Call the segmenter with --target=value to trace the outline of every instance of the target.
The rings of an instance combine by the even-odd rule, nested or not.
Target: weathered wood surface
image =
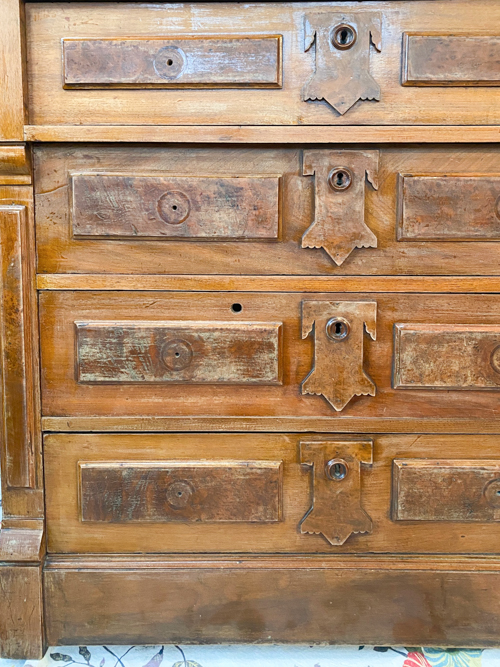
[[[48,642],[53,646],[70,642],[81,644],[122,644],[176,642],[210,643],[240,641],[242,637],[251,642],[327,642],[395,646],[485,647],[499,645],[500,573],[498,563],[489,559],[355,558],[265,558],[255,559],[238,557],[191,562],[185,558],[181,561],[124,559],[56,559],[51,561],[45,573]]]
[[[13,660],[42,659],[45,650],[43,620],[42,583],[42,570],[41,565],[21,565],[0,563],[0,588],[2,595],[0,607],[0,657]]]
[[[362,13],[348,12],[331,12],[306,13],[304,30],[305,36],[304,50],[308,52],[315,43],[315,71],[302,90],[302,99],[306,102],[324,100],[342,116],[359,101],[380,101],[380,87],[370,73],[370,54],[372,44],[375,51],[381,52],[382,46],[382,25],[380,13],[363,11]]]
[[[0,185],[22,185],[31,183],[31,153],[26,145],[18,144],[5,144],[0,146]]]
[[[462,522],[466,521],[483,522],[500,521],[500,460],[476,459],[472,460],[418,459],[398,459],[393,462],[393,482],[394,486],[393,507],[393,516],[394,520],[413,521],[437,521],[441,522],[458,521]]]
[[[227,178],[195,176],[189,177],[138,175],[133,172],[125,175],[83,173],[71,175],[71,215],[73,236],[79,238],[95,237],[140,239],[145,238],[221,239],[225,240],[242,239],[276,240],[279,236],[280,218],[280,181],[279,176]]]
[[[322,434],[315,432],[313,422],[308,433],[233,432],[151,433],[58,433],[45,435],[48,550],[53,553],[220,553],[252,553],[399,554],[498,554],[500,523],[491,519],[436,521],[397,521],[391,514],[393,498],[393,460],[416,459],[422,464],[427,460],[446,460],[467,465],[474,445],[475,466],[500,465],[498,421],[496,434],[406,434],[338,435],[334,427]],[[161,463],[166,460],[177,461],[180,467],[190,461],[218,466],[225,461],[261,461],[271,467],[282,461],[282,511],[280,521],[253,523],[243,522],[165,521],[152,524],[147,521],[121,522],[81,522],[78,463],[90,462],[107,466]],[[325,517],[320,527],[330,536],[346,518],[334,485],[350,489],[348,495],[371,519],[371,533],[354,533],[342,544],[331,545],[321,534],[302,534],[303,521],[312,506]],[[325,495],[315,488],[325,465],[336,458],[343,460],[351,468],[344,480],[325,481]],[[459,515],[468,497],[466,490],[443,504]],[[300,442],[308,443],[312,457],[301,454]],[[362,463],[360,474],[356,462],[347,460],[357,452]],[[428,499],[429,508],[437,505],[439,495],[436,491],[436,500]],[[369,444],[358,445],[373,440],[373,463]],[[312,462],[319,468],[313,473],[307,464]],[[143,498],[142,508],[150,502]]]
[[[230,88],[251,87],[281,87],[281,36],[253,35],[246,37],[202,37],[195,34],[185,37],[169,39],[63,39],[64,87],[69,88],[133,87],[137,88],[158,87],[162,88],[179,87],[226,87]]]
[[[45,291],[40,294],[41,317],[44,324],[41,330],[43,414],[48,417],[207,417],[230,418],[244,417],[301,418],[335,417],[336,428],[342,428],[343,419],[362,418],[365,429],[377,428],[378,419],[404,419],[477,420],[479,431],[482,420],[493,420],[500,414],[499,385],[492,381],[498,374],[492,368],[489,355],[475,357],[482,362],[473,370],[477,377],[491,373],[489,385],[458,385],[456,391],[435,391],[422,386],[404,390],[393,387],[394,324],[405,324],[410,330],[417,325],[432,330],[438,323],[444,329],[452,330],[460,324],[473,330],[498,329],[500,297],[493,294],[406,294],[358,293],[355,301],[342,293],[315,293],[312,299],[310,294],[258,292],[121,292]],[[173,382],[125,384],[83,384],[76,381],[75,321],[86,322],[156,323],[160,325],[173,319],[188,327],[194,322],[210,327],[217,322],[232,322],[237,327],[251,323],[275,327],[277,321],[283,324],[283,384],[251,385],[252,363],[248,358],[245,362],[249,381],[244,385],[182,384],[182,393]],[[300,394],[300,386],[314,366],[314,341],[311,335],[302,339],[301,301],[317,301],[327,310],[331,303],[339,303],[339,313],[344,303],[377,303],[377,340],[363,334],[361,314],[357,314],[351,336],[335,345],[347,345],[363,336],[363,370],[377,389],[376,395],[354,396],[337,415],[332,405],[321,396]],[[431,349],[427,353],[426,366],[431,374],[443,362],[441,349]],[[325,373],[328,390],[341,390],[341,381]],[[362,361],[359,343],[352,358],[357,374]],[[358,379],[345,373],[345,382],[358,386]],[[460,355],[450,354],[450,360],[458,361]],[[326,326],[327,316],[322,314],[322,321]],[[440,384],[436,375],[432,385]]]
[[[302,248],[323,248],[337,265],[342,265],[355,248],[377,248],[377,238],[365,222],[365,194],[366,180],[375,190],[379,189],[377,179],[379,155],[377,151],[350,151],[306,150],[303,157],[303,175],[314,175],[315,206],[313,222],[302,237]]]
[[[398,220],[397,234],[399,240],[410,241],[435,241],[500,240],[500,176],[464,176],[409,175],[405,174],[400,177],[399,187]]]
[[[300,441],[300,460],[302,464],[311,467],[313,505],[300,523],[301,534],[322,534],[332,546],[343,545],[353,533],[370,533],[372,529],[372,521],[362,506],[361,491],[361,463],[371,465],[373,461],[373,441],[343,441],[334,439],[326,441]]]
[[[500,35],[476,35],[472,33],[459,35],[449,34],[405,34],[403,38],[403,60],[402,81],[403,85],[424,86],[500,86],[500,71],[498,65],[500,58]]]
[[[500,388],[500,325],[483,325],[401,324],[397,323],[395,327],[394,372],[394,388],[413,389],[417,388],[430,389],[459,390]]]
[[[376,322],[377,306],[376,302],[350,301],[320,301],[304,300],[302,304],[302,339],[314,335],[314,366],[301,385],[302,394],[308,394],[322,396],[330,403],[335,410],[341,411],[354,396],[375,396],[376,386],[364,369],[364,331],[374,340],[376,339]]]
[[[332,150],[304,151],[304,157],[313,154],[326,165],[313,177],[302,175],[302,151],[296,147],[235,147],[93,146],[91,154],[86,146],[46,145],[35,149],[35,172],[38,269],[39,273],[130,274],[174,274],[217,275],[221,281],[228,275],[274,276],[324,276],[357,275],[500,276],[500,244],[488,231],[486,221],[494,216],[493,185],[490,194],[486,197],[483,215],[474,208],[475,196],[470,195],[462,213],[457,212],[456,220],[435,200],[436,220],[434,225],[442,228],[449,219],[447,236],[441,240],[416,239],[409,243],[397,238],[400,216],[399,174],[431,174],[448,184],[453,205],[465,199],[456,197],[455,177],[493,184],[500,173],[500,153],[494,146],[435,146],[380,148],[377,191],[365,180],[362,171],[370,166],[368,158],[375,151]],[[74,237],[71,207],[71,174],[91,172],[121,175],[125,173],[154,175],[159,178],[197,179],[209,173],[217,180],[239,181],[238,175],[253,182],[274,184],[280,174],[280,193],[279,238],[270,243],[257,239],[236,240],[229,245],[221,238],[111,238]],[[145,193],[141,203],[127,188],[120,196],[113,187],[110,194],[118,200],[113,218],[114,230],[131,222],[141,232],[148,198]],[[330,169],[343,166],[351,169],[356,177],[353,185],[345,191],[333,191],[326,182]],[[303,245],[324,245],[335,257],[340,244],[348,252],[360,237],[379,246],[356,249],[338,267],[324,250],[312,249]],[[259,197],[246,210],[252,211],[254,203],[262,211],[269,211],[268,224],[259,229],[274,229],[275,203],[274,194],[261,206]],[[103,188],[92,202],[94,221],[111,210]],[[448,241],[454,230],[461,238],[467,226],[478,230],[474,238],[450,245]],[[180,235],[180,228],[189,227],[190,216],[182,225],[170,225],[158,220],[158,224]],[[240,206],[238,215],[248,220],[254,213],[243,214]],[[84,208],[80,197],[77,207],[89,211],[90,205]],[[133,203],[130,213],[126,213],[126,204]],[[321,223],[323,232],[315,233]],[[359,188],[359,198],[352,195]]]
[[[196,522],[243,522],[262,523],[279,521],[281,516],[282,476],[282,466],[280,462],[266,461],[223,460],[211,461],[169,461],[120,462],[79,462],[81,521],[114,523],[187,521]]]
[[[500,6],[496,0],[409,1],[401,0],[369,7],[358,5],[332,7],[331,3],[255,3],[242,13],[239,3],[207,3],[201,13],[195,4],[171,3],[150,7],[141,3],[93,3],[27,3],[27,36],[29,44],[29,90],[30,124],[35,125],[248,125],[410,125],[414,124],[449,125],[487,125],[500,123],[500,87],[419,87],[402,85],[402,33],[468,34],[488,36],[500,22]],[[133,40],[172,40],[198,36],[208,38],[265,36],[283,36],[283,87],[279,89],[223,89],[65,90],[61,39],[114,40],[119,43],[133,36]],[[360,101],[343,116],[325,101],[303,101],[302,89],[318,69],[314,47],[304,51],[312,36],[305,43],[303,29],[306,16],[332,17],[332,8],[340,17],[342,12],[359,27],[360,32],[353,49],[341,52],[343,83],[348,80],[352,52],[362,46],[364,78],[372,77],[380,91],[380,101]],[[368,30],[377,30],[364,16],[378,11],[382,16],[382,43],[380,52],[368,44]],[[375,97],[374,85],[360,87],[353,68],[355,91],[346,97],[347,106],[354,96]],[[336,66],[322,89],[335,87]],[[335,46],[326,44],[321,52],[328,61]],[[365,71],[369,55],[369,72]]]
[[[24,0],[3,0],[0,4],[0,80],[2,84],[0,100],[0,141],[7,142],[19,142],[24,140],[24,125],[27,120],[26,106],[27,98],[25,68],[26,66]]]
[[[278,385],[282,383],[282,326],[280,322],[182,321],[143,321],[75,322],[77,382],[82,383],[186,383]]]
[[[39,563],[45,554],[44,525],[42,520],[30,519],[25,520],[16,518],[4,518],[2,522],[2,527],[0,531],[0,563],[7,563],[20,562],[24,563],[31,562]]]

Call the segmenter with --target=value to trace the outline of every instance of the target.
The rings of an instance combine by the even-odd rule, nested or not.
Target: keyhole
[[[233,303],[231,307],[231,310],[236,313],[238,313],[242,311],[243,307],[240,303]]]
[[[167,65],[171,67],[173,65],[173,61],[172,59],[168,59],[167,61]]]
[[[328,462],[325,467],[325,472],[328,479],[335,481],[339,481],[344,479],[347,475],[348,471],[348,467],[345,461],[338,459],[333,459]]]
[[[176,211],[178,207],[176,206],[178,205],[173,205],[172,208],[172,210]]]
[[[353,176],[350,170],[343,167],[331,169],[328,179],[328,182],[331,188],[336,191],[343,191],[349,188],[352,184]]]
[[[345,340],[349,336],[350,330],[350,326],[348,322],[343,318],[332,318],[327,322],[326,327],[326,332],[327,336],[330,340],[337,341]]]
[[[344,24],[343,24],[336,27],[332,35],[332,43],[334,47],[340,50],[346,50],[352,47],[356,41],[357,35],[356,31],[353,26]]]

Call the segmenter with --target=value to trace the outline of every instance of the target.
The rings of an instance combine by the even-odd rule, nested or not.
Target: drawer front
[[[497,490],[500,486],[500,460],[498,456],[499,436],[404,435],[274,434],[93,434],[51,434],[45,436],[45,461],[48,543],[50,552],[97,553],[114,552],[299,553],[498,553],[500,533]]]
[[[495,0],[420,1],[409,3],[400,1],[362,6],[355,3],[255,3],[243,13],[237,4],[209,3],[201,13],[195,3],[149,7],[143,4],[95,3],[90,6],[76,3],[27,4],[30,122],[37,125],[78,124],[251,124],[255,125],[326,124],[496,124],[500,117],[500,76],[498,71],[500,8]]]
[[[380,419],[418,420],[429,418],[447,420],[490,420],[500,414],[500,300],[497,295],[399,294],[272,293],[228,293],[44,291],[40,296],[42,383],[42,407],[44,416],[118,416],[330,417],[339,423],[352,417],[364,418],[368,429]]]
[[[94,146],[44,146],[35,149],[35,175],[38,270],[42,273],[218,274],[377,275],[499,275],[500,269],[500,153],[497,146],[402,147],[373,149],[221,148],[186,148]]]

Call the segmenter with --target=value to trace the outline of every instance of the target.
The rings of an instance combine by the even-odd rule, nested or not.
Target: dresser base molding
[[[500,561],[495,558],[397,557],[300,557],[282,558],[262,556],[258,558],[194,558],[172,559],[109,557],[92,558],[54,557],[47,560],[44,571],[47,640],[50,645],[79,644],[122,644],[254,642],[327,642],[335,644],[420,645],[449,647],[483,647],[498,646],[500,633]]]

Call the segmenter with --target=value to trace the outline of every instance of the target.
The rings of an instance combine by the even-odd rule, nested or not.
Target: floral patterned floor
[[[445,650],[433,648],[397,647],[346,647],[299,645],[290,646],[278,645],[176,646],[172,645],[158,646],[105,646],[55,647],[48,650],[46,656],[41,661],[26,661],[0,660],[0,667],[72,667],[76,665],[84,667],[500,667],[500,649],[474,650]]]

